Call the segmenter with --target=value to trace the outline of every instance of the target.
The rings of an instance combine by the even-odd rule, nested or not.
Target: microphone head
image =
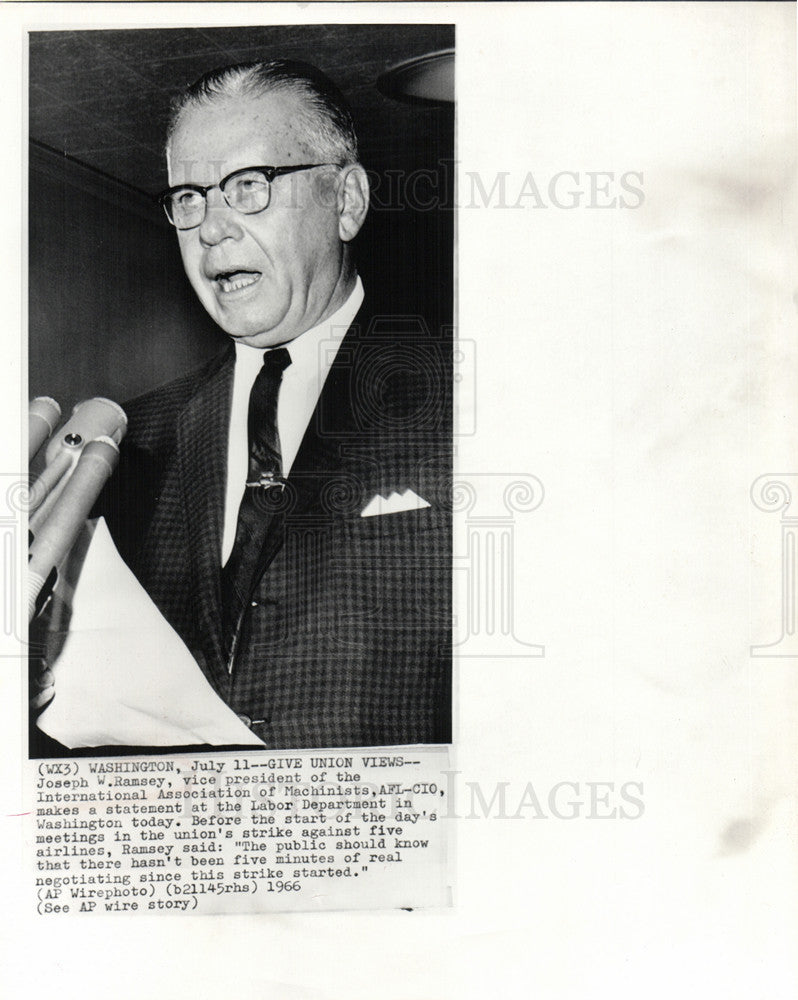
[[[73,414],[79,410],[92,403],[96,409],[100,405],[111,409],[116,416],[118,423],[118,433],[115,429],[114,434],[100,435],[97,436],[108,436],[113,437],[116,444],[119,444],[127,429],[127,417],[125,412],[121,406],[115,402],[104,397],[94,397],[94,398],[78,403],[73,410]]]
[[[110,437],[116,444],[120,443],[127,429],[127,418],[122,408],[114,402],[102,397],[97,397],[80,402],[75,406],[69,419],[51,440],[46,450],[46,463],[50,463],[61,453],[79,453],[87,443],[99,437]]]
[[[55,399],[45,396],[40,396],[31,400],[29,404],[29,416],[41,418],[47,423],[50,428],[50,432],[55,429],[57,423],[61,416],[61,407]]]
[[[61,409],[58,403],[50,397],[37,397],[29,402],[29,462],[34,457],[44,443],[50,436],[56,428],[61,417]]]
[[[81,461],[85,461],[92,460],[105,463],[108,468],[108,474],[114,471],[119,460],[119,446],[113,438],[104,435],[94,439],[86,445],[81,456]]]

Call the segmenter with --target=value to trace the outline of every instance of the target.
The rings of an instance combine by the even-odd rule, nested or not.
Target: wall
[[[157,205],[152,205],[141,193],[33,144],[30,157],[29,213],[29,395],[52,395],[65,409],[87,396],[104,395],[120,402],[198,366],[225,344],[224,338],[199,305],[183,273],[174,233]]]

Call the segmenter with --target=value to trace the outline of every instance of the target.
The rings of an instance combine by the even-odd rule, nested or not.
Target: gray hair
[[[167,150],[186,109],[207,105],[222,97],[256,97],[275,92],[289,92],[303,98],[307,110],[300,113],[300,119],[311,150],[323,159],[344,166],[358,161],[358,146],[351,111],[341,92],[329,78],[314,66],[303,62],[288,60],[276,60],[264,62],[251,62],[222,67],[205,73],[173,101],[167,132]]]

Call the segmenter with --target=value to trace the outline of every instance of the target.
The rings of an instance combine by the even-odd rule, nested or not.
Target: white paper
[[[55,675],[56,696],[38,720],[42,731],[70,748],[113,745],[155,746],[263,744],[215,694],[182,640],[169,625],[118,554],[105,522],[101,517],[92,535],[76,587],[62,586],[59,601],[71,604],[71,617],[64,635],[54,632],[50,639],[62,646],[51,667]],[[54,617],[62,616],[58,606]]]
[[[51,923],[23,913],[29,885],[20,878],[25,820],[7,819],[8,989],[28,993],[38,971],[68,998],[139,997],[142,955],[157,974],[156,994],[214,999],[234,989],[242,1000],[468,1000],[490,996],[544,1000],[793,999],[798,993],[795,763],[798,660],[748,655],[781,635],[787,511],[761,509],[748,493],[765,473],[796,473],[795,154],[795,4],[662,3],[231,5],[127,5],[124,24],[211,25],[446,20],[457,21],[458,295],[459,336],[475,346],[477,369],[461,383],[459,416],[473,436],[457,441],[463,476],[533,473],[546,487],[540,507],[514,515],[513,637],[545,647],[545,656],[459,659],[457,675],[454,770],[458,789],[453,910],[439,913],[345,913],[223,919],[109,920],[92,925],[90,962],[82,919]],[[37,27],[111,28],[120,12],[97,5],[10,5],[6,78],[9,191],[21,191],[21,22]],[[553,817],[546,796],[557,783],[643,781],[645,813],[630,821]],[[634,210],[588,209],[590,171],[643,171],[644,206]],[[548,206],[470,207],[471,174],[479,173],[488,192],[503,171],[511,206],[531,171]],[[560,171],[579,172],[585,196],[575,209],[551,207],[546,185]],[[472,783],[490,797],[504,789],[507,818],[470,812]],[[8,814],[26,811],[16,759],[4,760]],[[12,262],[6,273],[9,329],[26,308]],[[3,730],[21,742],[17,691],[2,699]],[[514,814],[531,783],[549,818]],[[22,246],[22,219],[9,219],[8,246]],[[1,399],[10,428],[19,404]],[[297,30],[296,51],[313,61]]]

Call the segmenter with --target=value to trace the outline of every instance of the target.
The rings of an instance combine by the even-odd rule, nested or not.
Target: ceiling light
[[[383,73],[377,80],[377,88],[387,96],[411,102],[454,103],[454,48],[430,53],[401,62]]]

